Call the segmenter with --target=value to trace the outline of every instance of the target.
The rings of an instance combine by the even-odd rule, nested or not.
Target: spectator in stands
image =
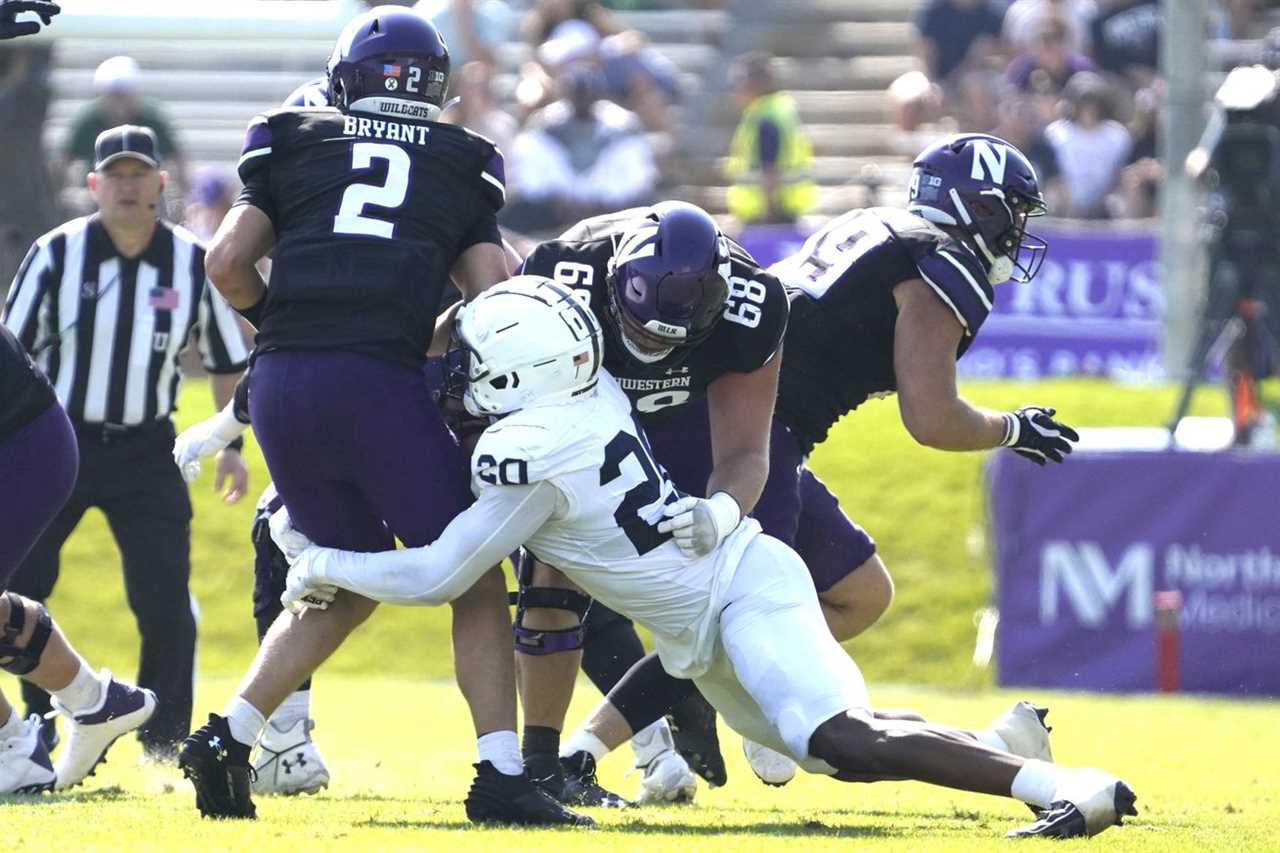
[[[1101,218],[1106,216],[1105,198],[1116,186],[1121,170],[1129,160],[1132,142],[1128,129],[1113,118],[1112,92],[1104,79],[1095,72],[1081,72],[1071,79],[1064,91],[1064,117],[1046,127],[1045,135],[1055,151],[1062,172],[1067,198],[1062,214],[1082,218]]]
[[[672,126],[671,108],[679,94],[677,70],[672,62],[649,44],[646,36],[635,30],[627,30],[604,39],[599,46],[599,57],[604,74],[608,97],[638,115],[648,131],[655,133],[670,133]]]
[[[556,81],[562,71],[570,65],[599,64],[600,32],[591,24],[579,18],[570,18],[557,25],[548,38],[537,46],[534,61],[524,63],[521,68],[519,81],[516,88],[515,97],[522,119],[562,97],[564,93],[558,91]]]
[[[212,238],[235,199],[236,189],[226,172],[216,167],[203,167],[195,171],[191,196],[183,217],[183,224],[202,240],[207,241]]]
[[[421,0],[414,5],[415,11],[432,21],[448,45],[452,67],[457,68],[476,60],[494,65],[497,61],[497,49],[512,38],[518,25],[517,15],[505,0]]]
[[[997,123],[990,133],[1010,142],[1022,152],[1034,167],[1051,215],[1065,215],[1067,208],[1067,197],[1056,151],[1046,137],[1036,106],[1031,98],[1014,90],[1006,83],[998,95]]]
[[[484,62],[474,61],[460,67],[451,77],[451,86],[460,99],[445,111],[443,120],[449,123],[463,126],[492,140],[505,155],[512,151],[519,126],[515,119],[497,105],[493,96],[491,67]],[[513,165],[508,161],[506,177],[508,184],[512,184]]]
[[[1148,84],[1156,76],[1159,66],[1159,47],[1164,15],[1159,0],[1098,0],[1098,13],[1091,25],[1092,55],[1101,70],[1130,77],[1139,86]]]
[[[166,112],[158,102],[140,96],[141,70],[137,62],[130,56],[115,56],[102,62],[94,72],[93,85],[96,97],[81,107],[72,119],[60,153],[59,173],[66,184],[80,185],[94,160],[94,142],[102,131],[125,124],[151,127],[156,135],[163,166],[169,171],[177,192],[181,195],[187,186],[185,157]],[[73,175],[67,175],[67,167],[73,165],[77,168]]]
[[[1089,58],[1071,48],[1069,27],[1064,18],[1053,17],[1045,20],[1036,36],[1031,51],[1018,55],[1010,62],[1007,72],[1007,78],[1018,90],[1043,95],[1058,95],[1070,79],[1079,72],[1095,70],[1095,66]]]
[[[730,72],[735,98],[742,110],[742,116],[732,138],[726,172],[731,182],[727,200],[729,211],[743,224],[791,222],[816,207],[819,190],[808,174],[812,163],[812,147],[802,125],[794,100],[787,94],[779,91],[772,57],[763,53],[749,53],[739,58]]]
[[[895,115],[896,124],[902,131],[914,131],[922,124],[935,121],[942,116],[947,102],[956,103],[961,96],[961,81],[966,71],[995,66],[1004,48],[1000,37],[1005,5],[995,0],[926,0],[916,19],[917,39],[915,47],[922,69],[907,72],[892,83],[888,93]],[[907,145],[914,150],[916,144],[912,142]]]
[[[1112,218],[1150,218],[1157,214],[1158,191],[1166,173],[1158,158],[1158,133],[1165,100],[1166,88],[1163,80],[1156,78],[1151,85],[1137,91],[1133,100],[1133,112],[1128,125],[1133,144],[1128,163],[1121,171],[1117,189],[1107,198],[1107,207]]]
[[[1006,42],[1014,53],[1024,53],[1034,50],[1036,38],[1050,18],[1060,18],[1065,21],[1068,29],[1068,42],[1072,50],[1088,54],[1091,22],[1098,12],[1095,0],[1016,0],[1010,6],[1004,17],[1003,34]]]
[[[650,202],[658,179],[654,153],[637,116],[601,97],[604,82],[598,68],[589,63],[572,63],[560,72],[559,87],[567,95],[535,114],[514,143],[511,160],[515,199],[500,213],[500,221],[509,228],[528,233],[550,233],[587,216]]]
[[[539,0],[521,22],[520,32],[526,42],[536,48],[551,39],[555,30],[564,23],[571,20],[579,20],[591,25],[600,37],[614,34],[620,30],[609,10],[596,0]]]

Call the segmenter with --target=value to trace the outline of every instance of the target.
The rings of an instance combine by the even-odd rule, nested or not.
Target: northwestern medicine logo
[[[1050,541],[1043,544],[1040,555],[1039,620],[1043,626],[1070,619],[1089,629],[1105,629],[1109,624],[1129,630],[1143,630],[1152,626],[1157,547],[1151,542],[1134,542],[1110,560],[1099,543],[1087,541]],[[1161,588],[1183,591],[1182,628],[1210,631],[1280,633],[1280,556],[1264,546],[1223,553],[1175,543],[1164,547],[1160,579]]]

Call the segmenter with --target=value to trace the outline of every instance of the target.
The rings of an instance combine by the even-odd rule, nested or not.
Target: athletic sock
[[[1044,808],[1049,806],[1053,800],[1064,770],[1057,765],[1040,760],[1032,759],[1026,761],[1016,775],[1011,785],[1011,796],[1033,806]]]
[[[524,729],[522,743],[522,752],[526,758],[533,755],[558,755],[560,746],[560,730],[548,726],[526,725]]]
[[[224,710],[223,715],[227,720],[230,733],[235,740],[250,747],[254,745],[261,735],[266,725],[266,721],[262,713],[246,700],[241,697],[237,696],[230,700]]]
[[[67,686],[59,690],[52,691],[52,695],[57,698],[59,704],[72,714],[78,714],[97,706],[102,700],[104,686],[97,675],[91,671],[84,661],[80,661],[78,672]]]
[[[292,728],[301,720],[307,720],[310,716],[310,690],[298,690],[288,696],[270,717],[270,728],[282,733]]]
[[[643,768],[648,766],[656,757],[664,752],[674,749],[674,739],[668,723],[665,717],[653,723],[633,736],[631,743],[636,759],[636,767]]]
[[[599,738],[591,733],[579,728],[567,740],[563,742],[560,751],[561,757],[567,757],[581,751],[587,751],[598,763],[610,752],[610,748]]]
[[[501,773],[514,776],[523,774],[524,769],[519,740],[515,732],[511,730],[501,730],[480,736],[476,741],[480,762],[488,761]]]
[[[0,724],[0,740],[7,739],[18,733],[19,726],[22,721],[13,708],[11,708],[7,720],[2,724]]]

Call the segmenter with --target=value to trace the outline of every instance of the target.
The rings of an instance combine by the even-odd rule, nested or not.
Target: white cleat
[[[642,768],[644,772],[639,793],[635,800],[636,804],[691,803],[695,798],[698,780],[683,757],[672,748],[660,753]]]
[[[784,786],[794,778],[799,767],[792,758],[759,743],[743,738],[743,752],[753,772],[766,785],[777,787]]]
[[[34,714],[26,720],[19,722],[15,733],[0,741],[0,794],[33,794],[40,793],[53,789],[56,777],[49,754],[40,736],[41,718]]]
[[[1137,815],[1135,806],[1136,796],[1129,785],[1117,777],[1096,769],[1069,770],[1055,792],[1053,801],[1037,822],[1007,833],[1009,837],[1021,837],[1036,836],[1062,838],[1093,836],[1112,826],[1121,825],[1123,817]]]
[[[257,794],[295,795],[301,793],[314,794],[329,785],[330,775],[322,756],[310,735],[316,724],[311,719],[300,719],[287,730],[281,731],[269,722],[258,744],[258,749],[253,759],[253,767],[256,775],[252,783],[252,792]]]
[[[1027,701],[1020,701],[994,721],[990,727],[1006,744],[1009,752],[1023,758],[1053,762],[1053,758],[1049,736],[1051,730],[1044,721],[1048,713],[1048,708],[1038,707]]]
[[[104,761],[108,750],[119,737],[144,725],[155,712],[157,701],[154,692],[115,680],[109,670],[102,669],[97,677],[102,687],[100,700],[94,707],[78,713],[71,712],[54,699],[53,706],[69,720],[69,735],[66,743],[59,752],[55,768],[57,777],[56,790],[64,790],[78,785],[88,776],[93,775],[97,766]]]

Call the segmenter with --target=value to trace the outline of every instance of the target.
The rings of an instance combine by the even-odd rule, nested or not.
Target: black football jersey
[[[48,380],[30,358],[21,344],[9,329],[0,324],[0,442],[25,426],[46,410],[55,401],[55,394]]]
[[[614,376],[646,426],[656,423],[678,407],[705,397],[708,384],[727,372],[752,372],[767,363],[777,351],[787,324],[788,308],[786,291],[778,279],[760,268],[750,254],[730,240],[731,268],[725,312],[710,336],[694,347],[678,348],[658,362],[644,363],[629,354],[620,339],[617,325],[610,316],[607,276],[618,238],[647,211],[639,208],[584,220],[556,239],[539,244],[525,260],[520,272],[548,277],[581,293],[600,320],[606,337],[604,367]]]
[[[793,432],[806,453],[825,439],[833,423],[873,395],[897,391],[893,357],[897,308],[893,293],[896,284],[912,279],[923,279],[960,322],[965,332],[956,356],[964,354],[992,307],[993,292],[979,259],[968,247],[917,215],[894,208],[873,208],[847,212],[810,237],[800,251],[770,268],[786,282],[793,299],[780,379],[777,415]]]
[[[505,200],[502,155],[490,141],[459,127],[442,123],[363,116],[324,107],[283,109],[259,116],[250,124],[238,170],[245,186],[239,201],[259,208],[271,218],[276,235],[271,276],[257,347],[259,352],[278,350],[350,350],[415,366],[423,362],[449,272],[462,252],[478,242],[500,242],[495,216]]]

